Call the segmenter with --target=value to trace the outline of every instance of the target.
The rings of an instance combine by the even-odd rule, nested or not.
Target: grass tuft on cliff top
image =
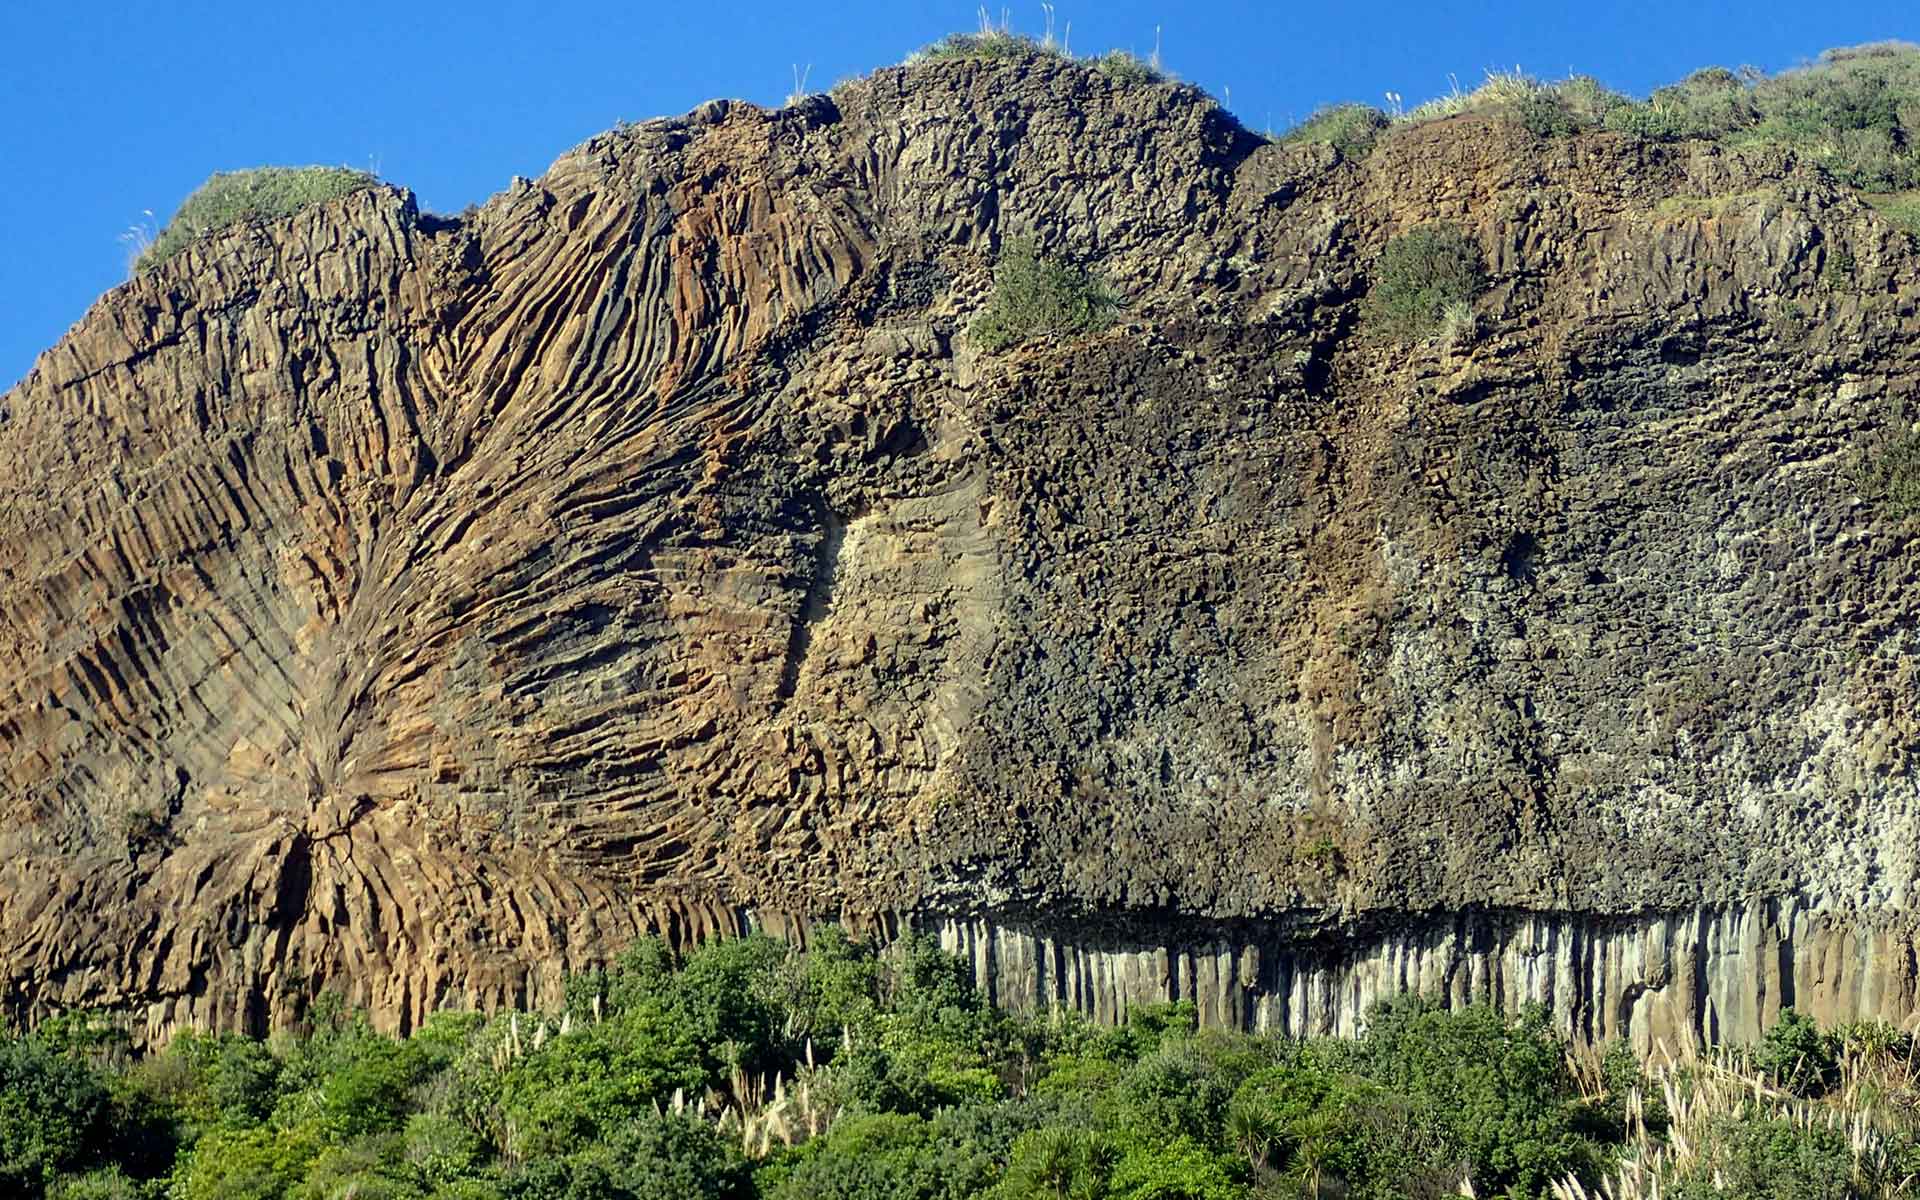
[[[1361,103],[1343,103],[1320,109],[1276,139],[1280,144],[1318,144],[1331,146],[1345,158],[1361,158],[1372,148],[1380,134],[1392,125],[1388,116],[1379,109]]]
[[[1920,187],[1920,159],[1913,150],[1920,133],[1920,45],[1903,42],[1882,42],[1829,50],[1810,65],[1767,77],[1752,69],[1707,68],[1653,94],[1646,104],[1631,106],[1608,121],[1609,127],[1653,139],[1710,138],[1738,145],[1783,145],[1820,163],[1841,182],[1872,192],[1891,192]]]
[[[1895,193],[1865,194],[1862,198],[1892,224],[1912,238],[1920,238],[1920,190]]]
[[[1897,192],[1920,187],[1920,44],[1891,41],[1828,50],[1811,64],[1769,76],[1753,68],[1707,67],[1672,85],[1658,89],[1644,102],[1632,101],[1583,76],[1549,84],[1521,73],[1490,73],[1483,85],[1423,103],[1400,118],[1401,123],[1415,124],[1474,112],[1509,118],[1541,136],[1559,136],[1599,127],[1650,141],[1713,140],[1736,146],[1779,146],[1816,161],[1841,182],[1868,192]]]
[[[994,26],[987,21],[984,11],[978,32],[951,34],[909,55],[905,61],[907,66],[950,60],[1024,61],[1054,59],[1078,63],[1119,84],[1154,84],[1170,82],[1169,76],[1158,66],[1157,53],[1153,61],[1144,60],[1125,50],[1116,49],[1103,54],[1084,56],[1073,55],[1063,40],[1056,40],[1051,31],[1040,37],[1013,32],[1004,25]]]
[[[926,62],[959,59],[1016,60],[1046,57],[1061,57],[1060,51],[1029,36],[1010,32],[1003,29],[984,29],[977,33],[954,33],[911,54],[905,62],[910,65]]]
[[[178,210],[136,262],[136,271],[159,265],[195,241],[245,220],[262,220],[290,215],[317,204],[377,185],[378,179],[369,173],[346,168],[313,166],[305,167],[266,167],[215,174],[185,199]]]
[[[1610,113],[1632,105],[1626,97],[1608,89],[1589,76],[1575,76],[1563,81],[1546,82],[1516,70],[1512,72],[1489,72],[1483,84],[1468,92],[1455,87],[1453,92],[1420,105],[1398,118],[1401,124],[1419,124],[1470,113],[1492,114],[1515,122],[1541,138],[1565,136],[1603,124]]]

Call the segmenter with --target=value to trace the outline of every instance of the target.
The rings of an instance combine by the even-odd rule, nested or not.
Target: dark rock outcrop
[[[1469,117],[1394,132],[1363,162],[1257,140],[1191,88],[1116,83],[1070,62],[896,68],[776,113],[726,102],[601,136],[459,222],[423,218],[403,193],[370,192],[207,240],[107,296],[0,406],[0,957],[15,1014],[67,1003],[136,1007],[155,1036],[178,1022],[265,1027],[329,985],[399,1026],[440,1005],[536,1000],[649,928],[678,937],[837,918],[869,930],[924,924],[977,958],[1010,1004],[1061,999],[1100,1013],[1147,996],[1196,995],[1215,1020],[1343,1029],[1372,995],[1399,985],[1551,1003],[1584,1034],[1748,1035],[1785,1001],[1838,1016],[1914,1009],[1916,527],[1860,495],[1859,467],[1916,379],[1915,251],[1854,196],[1792,158],[1593,135],[1553,140]],[[1129,302],[1109,332],[985,357],[965,337],[1003,239],[1028,232],[1095,265]],[[1464,342],[1387,346],[1358,324],[1370,264],[1392,234],[1441,219],[1477,236],[1493,279]]]

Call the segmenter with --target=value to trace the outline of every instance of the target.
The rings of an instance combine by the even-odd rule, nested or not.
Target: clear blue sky
[[[0,0],[0,157],[11,183],[0,196],[0,389],[9,385],[128,270],[122,234],[152,210],[159,222],[211,171],[255,165],[325,163],[369,168],[417,193],[428,209],[453,212],[504,187],[514,174],[537,175],[562,151],[621,120],[681,112],[714,95],[775,104],[792,88],[791,64],[811,65],[810,91],[899,60],[911,49],[977,22],[972,3],[919,1],[823,3],[498,2],[305,4],[185,0]],[[1281,128],[1323,103],[1401,92],[1410,104],[1447,90],[1449,72],[1470,85],[1490,66],[1554,76],[1576,70],[1638,95],[1709,63],[1780,70],[1831,46],[1920,34],[1916,0],[1590,0],[1577,4],[1419,0],[1144,3],[1139,0],[1056,0],[1075,52],[1152,49],[1158,24],[1166,67],[1224,99],[1250,128]],[[1045,18],[1036,0],[1007,8],[1013,29],[1037,33]]]

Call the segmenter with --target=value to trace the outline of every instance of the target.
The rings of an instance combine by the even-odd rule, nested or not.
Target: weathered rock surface
[[[1009,1004],[1061,999],[1105,1015],[1138,998],[1192,995],[1214,1019],[1302,1030],[1346,1027],[1387,988],[1547,1000],[1583,1034],[1746,1036],[1785,1001],[1834,1016],[1915,1011],[1916,526],[1860,496],[1858,468],[1916,380],[1916,253],[1857,198],[1792,159],[1591,136],[1542,142],[1513,127],[1465,118],[1396,132],[1362,163],[1255,139],[1190,88],[1116,84],[1077,65],[949,62],[882,73],[776,113],[724,102],[599,137],[459,222],[420,216],[404,194],[371,192],[207,241],[108,295],[0,406],[0,965],[15,1014],[59,1003],[134,1006],[156,1036],[177,1023],[268,1026],[329,985],[399,1026],[440,1005],[535,1000],[648,928],[680,937],[837,917],[867,929],[922,924],[978,959]],[[1443,218],[1477,235],[1492,272],[1468,345],[1385,346],[1358,324],[1370,264],[1393,233]],[[986,358],[965,337],[1003,239],[1028,232],[1095,265],[1129,301],[1112,331]]]

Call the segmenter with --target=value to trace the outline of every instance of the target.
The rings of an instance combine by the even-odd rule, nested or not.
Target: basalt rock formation
[[[405,193],[378,189],[209,238],[106,296],[0,405],[0,964],[14,1016],[74,1003],[132,1008],[154,1037],[181,1023],[262,1029],[330,986],[399,1027],[442,1005],[536,1002],[640,933],[930,928],[974,959],[1003,1003],[1071,1002],[1104,1017],[1140,999],[1195,997],[1211,1019],[1302,1031],[1350,1028],[1371,998],[1400,987],[1551,1004],[1580,1036],[1750,1036],[1785,1002],[1831,1017],[1916,1011],[1916,524],[1862,491],[1862,470],[1920,373],[1920,261],[1904,233],[1792,155],[1592,133],[1548,139],[1474,115],[1394,131],[1365,159],[1253,137],[1199,92],[1046,60],[893,68],[776,112],[728,102],[602,135],[458,221],[421,215]],[[987,356],[967,337],[1002,244],[1021,235],[1092,265],[1126,302],[1113,328]],[[1490,278],[1467,336],[1400,346],[1368,330],[1361,306],[1388,238],[1438,220],[1478,239]]]

